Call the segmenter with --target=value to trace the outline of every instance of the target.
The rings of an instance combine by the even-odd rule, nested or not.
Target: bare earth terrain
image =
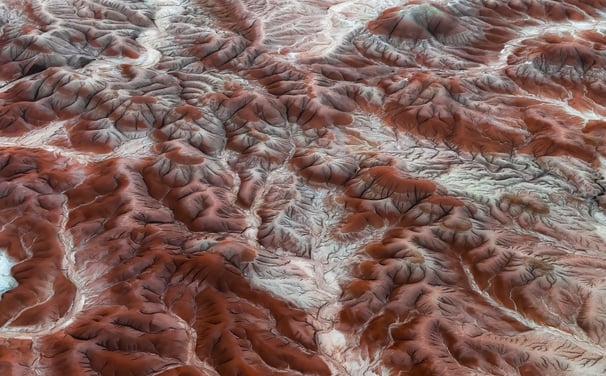
[[[315,1],[311,0],[0,0],[0,376],[24,376],[381,375],[424,376],[508,375],[599,376],[606,372],[606,0]]]

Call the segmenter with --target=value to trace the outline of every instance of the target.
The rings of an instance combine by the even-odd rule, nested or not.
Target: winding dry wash
[[[502,375],[601,376],[606,369],[606,0],[317,1],[313,0],[0,0],[0,376],[27,376],[379,375],[424,376]]]

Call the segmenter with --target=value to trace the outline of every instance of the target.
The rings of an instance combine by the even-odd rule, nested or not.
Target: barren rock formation
[[[145,375],[168,376],[245,375],[606,375],[606,103],[606,1],[498,0],[323,1],[243,0],[127,0],[0,0],[0,375]]]

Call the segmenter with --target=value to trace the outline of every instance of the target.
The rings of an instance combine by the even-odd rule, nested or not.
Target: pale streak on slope
[[[61,270],[68,279],[73,283],[76,288],[76,292],[74,300],[65,315],[58,320],[47,324],[22,327],[7,327],[0,329],[0,335],[21,339],[35,339],[42,335],[52,334],[62,330],[71,324],[75,319],[77,314],[82,310],[86,303],[85,285],[79,275],[74,256],[74,244],[73,239],[67,228],[67,224],[69,219],[69,210],[66,197],[62,206],[62,212],[57,233],[60,243],[63,249],[63,258]],[[52,298],[51,294],[47,300]],[[23,309],[29,309],[32,307],[27,307]],[[43,301],[38,304],[43,304]]]
[[[332,364],[337,364],[338,375],[364,376],[381,376],[388,375],[389,371],[386,367],[382,366],[380,354],[374,354],[374,360],[371,360],[367,357],[363,356],[358,345],[352,342],[352,338],[347,334],[342,332],[330,325],[329,327],[320,329],[317,334],[317,341],[319,349]],[[334,322],[336,317],[341,308],[339,304],[331,304],[323,308],[320,316],[325,316],[326,322]],[[380,369],[380,374],[374,371]]]
[[[590,209],[590,213],[595,220],[596,232],[604,238],[606,238],[606,209],[600,209],[595,207]],[[600,175],[602,179],[606,179],[606,157],[599,157],[600,166],[599,169]]]
[[[41,149],[67,158],[82,164],[98,162],[114,157],[129,157],[135,155],[141,157],[152,156],[151,147],[151,143],[144,137],[139,138],[126,141],[110,153],[104,154],[93,153],[79,151],[49,144],[48,141],[64,134],[66,122],[57,121],[45,127],[32,130],[20,137],[0,137],[0,148],[5,148],[12,147],[34,149]]]
[[[592,21],[578,21],[570,20],[559,23],[525,27],[518,30],[518,37],[507,41],[500,53],[498,60],[488,65],[489,69],[502,70],[508,67],[508,59],[515,50],[523,46],[523,41],[541,38],[546,35],[570,36],[578,41],[580,33],[589,31],[606,30],[606,14],[599,19],[592,19]],[[584,126],[591,120],[603,120],[603,116],[595,113],[595,111],[580,111],[569,104],[573,98],[571,92],[565,100],[560,101],[553,99],[541,97],[526,93],[526,96],[557,106],[569,114],[583,119]],[[523,64],[532,65],[533,61],[528,61]]]
[[[137,38],[137,42],[146,49],[147,53],[143,56],[135,60],[134,64],[144,68],[150,68],[154,66],[160,61],[162,54],[158,49],[171,45],[170,38],[167,38],[168,34],[167,30],[173,27],[172,18],[185,12],[184,1],[178,0],[144,0],[145,5],[152,10],[154,23],[157,28],[148,29]]]
[[[349,279],[349,268],[355,260],[356,251],[370,239],[366,238],[353,242],[342,242],[335,240],[332,233],[339,224],[340,216],[336,213],[332,213],[325,208],[326,202],[335,192],[327,189],[302,186],[298,188],[308,191],[314,197],[308,206],[310,210],[308,217],[315,220],[314,234],[311,238],[311,253],[309,257],[297,257],[282,250],[272,253],[260,250],[257,260],[245,269],[244,275],[251,284],[295,305],[309,313],[314,327],[318,328],[318,345],[325,361],[329,364],[335,375],[354,375],[379,376],[368,369],[377,367],[381,364],[377,359],[371,364],[361,355],[356,346],[348,342],[345,334],[334,328],[342,305],[338,302],[341,295],[340,284]],[[251,212],[256,214],[265,192],[255,200]],[[249,241],[254,241],[259,223],[248,234]],[[278,169],[271,176],[282,175],[289,173],[284,169]],[[270,176],[266,185],[270,186],[272,181]],[[358,373],[361,369],[365,370],[363,374]]]
[[[265,38],[272,41],[270,45],[292,62],[305,58],[325,56],[344,44],[345,40],[354,32],[379,15],[383,10],[401,4],[397,1],[387,0],[377,1],[370,5],[361,0],[335,1],[296,1],[270,0],[260,5],[254,0],[244,0],[247,7],[254,10],[264,22],[264,30]],[[297,14],[298,18],[292,19],[293,13]],[[289,22],[288,27],[283,23]]]
[[[9,257],[4,250],[0,249],[0,299],[1,301],[2,294],[8,291],[17,286],[17,282],[12,276],[10,271],[12,267],[16,262]]]
[[[166,38],[167,34],[167,29],[171,28],[171,18],[184,12],[183,1],[177,0],[146,0],[144,2],[152,11],[155,28],[149,28],[140,33],[136,39],[136,42],[145,49],[145,53],[137,58],[132,59],[124,56],[118,57],[103,56],[103,58],[91,61],[85,68],[84,71],[89,73],[118,71],[117,66],[124,64],[128,64],[144,68],[154,68],[162,57],[162,53],[159,48],[165,47],[171,43],[169,38]]]
[[[589,354],[584,355],[582,359],[576,362],[565,355],[567,348],[563,348],[562,352],[558,352],[559,346],[553,350],[546,349],[544,352],[550,351],[553,355],[564,358],[568,362],[577,368],[578,374],[589,375],[601,375],[606,366],[606,359],[600,354],[606,354],[606,348],[598,345],[585,336],[580,333],[573,335],[557,328],[549,326],[541,325],[532,320],[521,315],[516,311],[505,307],[497,302],[487,293],[479,288],[469,268],[464,263],[460,263],[474,292],[482,296],[489,305],[509,317],[530,328],[535,332],[537,337],[542,338],[550,336],[556,340],[562,340],[575,345],[582,350],[599,358],[589,367],[578,363],[589,363],[585,361]],[[531,352],[542,352],[533,348]],[[591,371],[595,371],[595,373],[587,373]]]
[[[165,312],[170,315],[177,323],[182,328],[187,332],[190,337],[190,340],[188,344],[187,357],[185,365],[190,365],[202,371],[204,371],[206,376],[219,376],[219,373],[210,365],[206,362],[200,359],[196,352],[197,341],[198,335],[195,329],[180,317],[169,310]],[[157,372],[156,374],[162,374],[171,368],[168,368]],[[179,364],[172,368],[176,368],[183,365]]]
[[[150,144],[145,137],[128,141],[109,154],[100,154],[81,152],[47,144],[53,138],[64,133],[65,122],[59,121],[45,127],[34,130],[21,137],[0,137],[0,148],[5,148],[13,147],[47,151],[66,158],[80,164],[81,166],[101,161],[115,157],[123,157],[127,158],[136,155],[140,157],[151,156]],[[67,227],[69,216],[69,208],[65,197],[57,233],[63,252],[62,271],[76,288],[76,295],[68,312],[58,321],[39,326],[12,328],[0,328],[0,336],[22,339],[34,339],[41,335],[51,334],[60,331],[72,323],[78,313],[82,310],[86,303],[86,299],[84,278],[79,275],[74,256],[74,245],[72,237]],[[73,176],[84,177],[84,172],[77,166],[72,172]]]
[[[318,308],[332,301],[336,301],[341,292],[337,285],[326,281],[328,273],[333,273],[336,265],[332,264],[336,261],[341,265],[344,258],[338,261],[333,258],[332,260],[324,253],[326,248],[321,245],[322,243],[333,242],[326,230],[334,225],[330,223],[329,214],[323,208],[324,201],[329,194],[328,190],[317,190],[308,192],[313,198],[309,206],[314,211],[308,214],[316,222],[311,230],[314,234],[310,240],[311,253],[309,258],[305,257],[297,257],[281,250],[274,254],[275,258],[265,257],[265,267],[258,265],[252,269],[248,279],[254,284],[261,287],[307,311]],[[250,211],[256,213],[261,200],[258,200]],[[332,250],[343,248],[343,245],[333,244]],[[271,186],[272,180],[268,178],[267,187]],[[280,175],[280,169],[275,172]],[[264,197],[266,192],[259,196]]]
[[[601,27],[606,27],[606,19],[599,19],[601,20],[587,21],[581,21],[567,20],[569,21],[553,24],[545,24],[541,26],[529,26],[518,29],[518,38],[513,38],[506,42],[504,47],[501,52],[497,61],[490,66],[494,68],[503,68],[508,66],[507,60],[513,50],[520,47],[522,41],[529,39],[534,39],[549,34],[565,35],[569,34],[575,36],[582,32],[596,30]]]

